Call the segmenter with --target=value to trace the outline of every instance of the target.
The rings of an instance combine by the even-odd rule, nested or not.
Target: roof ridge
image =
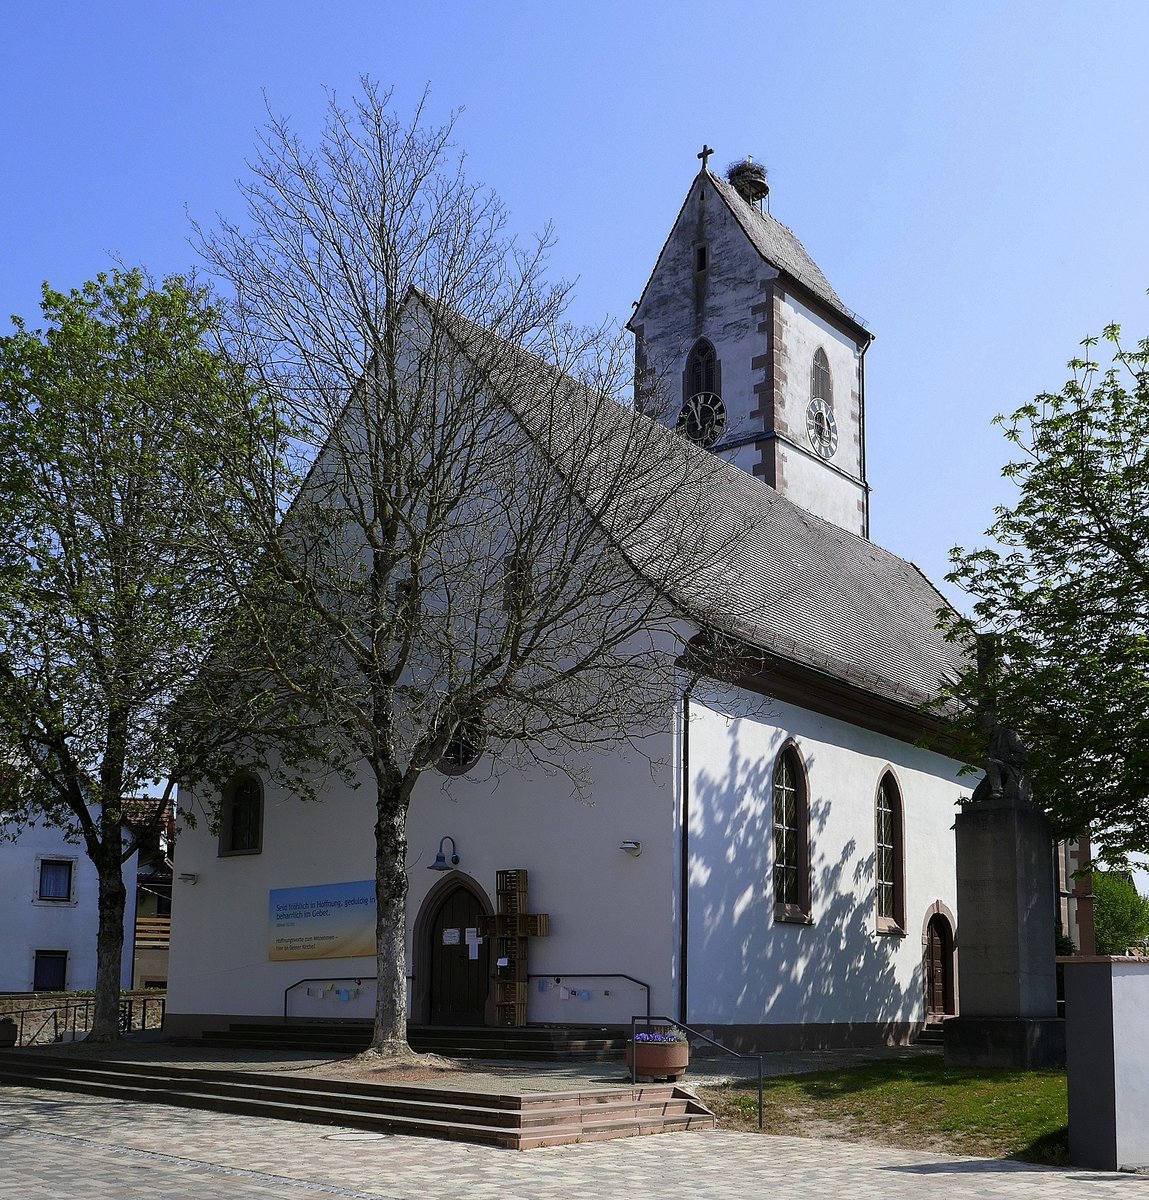
[[[746,201],[729,181],[708,170],[706,176],[763,260],[777,268],[864,332],[869,333],[858,315],[845,304],[802,242],[790,227]]]

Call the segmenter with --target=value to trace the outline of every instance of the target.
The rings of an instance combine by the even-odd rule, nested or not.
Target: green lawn
[[[929,1148],[952,1154],[1010,1158],[1063,1165],[1068,1164],[1067,1088],[1064,1071],[1022,1072],[946,1068],[940,1054],[895,1060],[884,1060],[845,1069],[765,1080],[765,1132],[842,1138],[854,1141],[872,1140],[912,1149]],[[757,1129],[757,1087],[734,1085],[700,1092],[727,1128]]]

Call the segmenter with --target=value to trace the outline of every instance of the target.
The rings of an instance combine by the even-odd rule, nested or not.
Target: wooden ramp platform
[[[648,1134],[714,1128],[715,1116],[688,1093],[673,1085],[621,1087],[577,1091],[490,1094],[435,1087],[396,1086],[252,1072],[193,1069],[163,1065],[84,1059],[12,1051],[0,1053],[0,1085],[46,1088],[148,1102],[320,1124],[480,1143],[519,1150]]]

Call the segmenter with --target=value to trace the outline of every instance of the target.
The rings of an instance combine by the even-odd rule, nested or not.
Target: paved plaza
[[[769,1194],[773,1200],[826,1196],[854,1200],[920,1197],[926,1188],[951,1200],[991,1197],[1091,1200],[1106,1197],[1149,1200],[1149,1177],[1060,1170],[829,1141],[718,1131],[654,1136],[523,1152],[232,1115],[21,1088],[0,1088],[0,1196],[5,1200],[124,1200],[137,1195],[159,1200],[319,1200],[327,1196],[387,1200],[466,1198],[470,1200],[572,1200],[583,1197],[705,1197],[711,1200]]]

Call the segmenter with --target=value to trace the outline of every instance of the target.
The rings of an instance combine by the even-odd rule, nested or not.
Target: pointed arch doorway
[[[480,916],[489,916],[494,911],[481,887],[466,874],[455,871],[437,881],[423,901],[413,931],[414,970],[412,1016],[416,1023],[444,1026],[475,1026],[489,1023],[491,978],[490,938],[474,943],[468,940],[468,931],[477,930]]]
[[[952,919],[945,907],[938,902],[930,910],[923,934],[923,969],[927,1020],[938,1021],[956,1013],[955,964],[955,940]]]

